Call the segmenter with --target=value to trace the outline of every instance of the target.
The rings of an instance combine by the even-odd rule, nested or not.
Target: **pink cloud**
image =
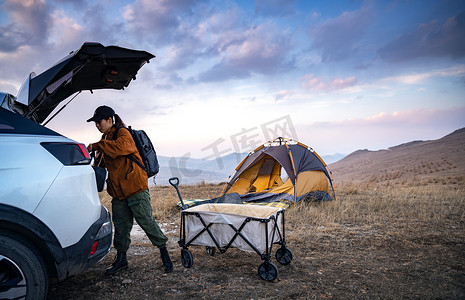
[[[325,80],[321,78],[317,78],[312,74],[306,74],[302,79],[301,85],[303,88],[315,90],[320,91],[334,91],[344,89],[353,86],[357,84],[357,80],[355,76],[350,77],[346,79],[337,78],[330,80]]]
[[[348,154],[356,150],[361,149],[379,150],[384,149],[404,143],[416,140],[433,140],[438,139],[458,129],[465,127],[465,106],[441,110],[429,109],[408,110],[390,113],[382,113],[364,118],[358,119],[348,119],[339,121],[323,122],[319,122],[308,124],[296,124],[295,127],[300,141],[311,146],[322,155],[338,153]]]

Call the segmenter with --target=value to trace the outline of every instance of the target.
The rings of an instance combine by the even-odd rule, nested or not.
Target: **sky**
[[[84,91],[46,126],[68,137],[86,144],[98,141],[101,135],[92,123],[86,123],[98,105],[109,105],[119,114],[127,125],[147,131],[160,155],[211,159],[236,152],[247,153],[268,140],[281,136],[297,140],[311,147],[321,155],[348,154],[359,149],[379,150],[415,140],[430,140],[437,139],[465,126],[465,0],[358,1],[354,0],[327,1],[255,0],[240,1],[154,0],[119,1],[115,0],[0,0],[0,90],[15,95],[30,72],[41,73],[72,51],[77,50],[86,41],[147,51],[157,56],[138,71],[137,78],[124,90],[110,90]]]

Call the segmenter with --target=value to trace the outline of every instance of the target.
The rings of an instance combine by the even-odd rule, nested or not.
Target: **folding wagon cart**
[[[212,203],[202,204],[189,208],[184,203],[178,188],[179,179],[175,177],[169,179],[170,184],[176,189],[182,205],[179,246],[181,247],[181,261],[184,267],[188,268],[193,265],[193,256],[188,247],[192,245],[205,245],[207,253],[213,256],[217,249],[224,254],[229,248],[234,247],[244,251],[257,253],[264,262],[259,265],[258,273],[261,278],[268,281],[272,281],[278,277],[278,270],[276,266],[271,260],[271,255],[274,243],[280,245],[276,252],[276,260],[283,265],[289,264],[293,260],[293,255],[290,249],[286,247],[285,236],[285,226],[284,209],[273,207],[256,205],[221,203]]]

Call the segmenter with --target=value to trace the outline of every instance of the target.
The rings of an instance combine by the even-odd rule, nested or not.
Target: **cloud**
[[[214,66],[207,71],[199,74],[198,79],[192,82],[198,81],[205,82],[216,82],[229,80],[234,79],[239,79],[249,77],[251,74],[249,70],[244,69],[231,65],[226,64],[228,63],[222,63]]]
[[[417,109],[387,113],[383,112],[367,118],[363,120],[354,120],[355,124],[359,121],[361,126],[367,125],[379,127],[383,127],[388,126],[396,129],[401,128],[424,127],[449,127],[457,129],[460,127],[465,125],[465,107],[456,107],[454,108],[441,110],[437,109]]]
[[[7,78],[13,83],[17,85],[16,90],[22,81],[29,73],[33,71],[39,74],[70,52],[80,46],[74,39],[82,40],[79,34],[82,29],[74,20],[66,16],[63,11],[57,10],[46,2],[38,0],[25,1],[17,0],[7,0],[0,7],[10,23],[4,26],[0,26],[0,76]]]
[[[9,24],[5,26],[0,26],[0,52],[13,52],[22,45],[23,45],[28,41],[27,36],[23,32],[17,25],[13,24]]]
[[[359,10],[353,11],[347,11],[336,18],[327,21],[320,25],[308,29],[309,38],[313,41],[313,48],[321,51],[322,55],[323,61],[340,61],[350,56],[350,52],[356,51],[358,42],[373,19],[371,8],[370,6],[364,5]]]
[[[135,2],[124,7],[123,16],[127,25],[128,31],[137,38],[154,41],[159,46],[165,46],[172,42],[179,42],[180,35],[184,34],[181,25],[185,19],[193,15],[193,8],[199,0],[162,0],[158,1],[140,0],[136,0]]]
[[[454,59],[463,58],[465,54],[465,11],[446,20],[444,24],[440,24],[437,20],[425,24],[421,24],[411,32],[400,36],[383,47],[378,50],[378,57],[389,62],[402,62],[422,57],[438,57],[447,56]]]
[[[154,82],[153,87],[157,90],[174,90],[175,88],[179,88],[183,83],[183,79],[175,72],[166,72],[160,71],[162,72],[157,72],[153,77],[153,78],[143,76],[149,82]]]
[[[302,78],[301,85],[303,88],[327,92],[340,90],[357,85],[357,80],[355,76],[350,77],[346,79],[337,78],[327,81],[323,80],[325,79],[315,77],[314,74],[307,74]]]
[[[1,4],[2,13],[6,15],[7,24],[0,27],[0,76],[7,77],[12,82],[16,84],[18,89],[23,79],[32,71],[38,74],[45,70],[65,56],[71,51],[78,49],[84,41],[96,41],[107,45],[117,43],[119,35],[126,36],[122,23],[113,23],[109,21],[110,15],[106,14],[103,5],[81,5],[78,12],[76,8],[70,12],[65,10],[67,5],[63,5],[62,8],[55,7],[50,3],[43,0],[32,0],[28,1],[16,0],[8,0]],[[77,3],[65,0],[53,1],[59,4],[66,2],[72,3],[73,7]]]
[[[428,72],[416,73],[401,74],[373,80],[361,83],[358,81],[357,77],[353,76],[346,78],[336,78],[330,79],[323,77],[317,77],[313,74],[307,74],[301,78],[301,86],[303,89],[323,92],[332,92],[342,90],[353,92],[361,92],[369,90],[377,90],[379,91],[390,90],[390,84],[418,85],[423,84],[429,79],[442,78],[459,78],[460,82],[464,84],[465,72],[465,65],[461,64],[446,68],[433,70]]]
[[[206,54],[201,51],[204,51],[203,47],[199,46],[200,42],[191,38],[186,38],[180,43],[174,43],[164,48],[163,51],[164,55],[160,56],[159,59],[161,65],[161,69],[167,72],[173,72],[184,69],[190,66],[200,59]]]
[[[274,74],[279,71],[289,69],[293,64],[292,59],[287,58],[290,51],[292,40],[288,31],[279,29],[277,25],[270,22],[250,25],[250,20],[245,19],[246,15],[235,3],[223,5],[219,7],[199,1],[169,1],[165,0],[154,3],[144,0],[139,0],[134,3],[126,6],[123,15],[127,23],[128,32],[137,37],[143,35],[146,42],[156,44],[161,50],[157,56],[160,63],[160,69],[165,72],[167,79],[172,72],[185,71],[183,77],[186,83],[207,82],[216,82],[234,79],[246,78],[255,73],[262,74]],[[287,7],[292,7],[292,2],[284,1]]]
[[[452,132],[457,129],[465,127],[465,106],[441,110],[435,109],[418,109],[401,111],[390,113],[382,112],[378,114],[359,119],[348,119],[339,121],[323,122],[318,122],[307,124],[295,124],[299,138],[303,143],[307,143],[322,155],[330,154],[338,152],[347,154],[358,149],[364,149],[379,150],[415,140],[431,140],[440,138]]]
[[[288,90],[280,90],[275,96],[275,101],[283,101],[289,98],[293,95],[293,92]]]
[[[249,28],[243,32],[238,32],[233,36],[222,36],[222,40],[219,41],[217,50],[222,60],[210,69],[200,74],[198,78],[201,81],[215,81],[246,77],[253,73],[266,74],[275,74],[276,72],[289,70],[293,66],[293,62],[287,58],[288,54],[291,49],[291,39],[288,32],[279,30],[275,24],[271,23],[264,23]]]
[[[108,20],[108,14],[105,13],[105,7],[100,4],[96,4],[88,7],[84,13],[82,18],[82,22],[85,26],[86,38],[92,41],[96,41],[103,42],[110,44],[114,44],[120,40],[122,36],[125,36],[126,34],[123,22],[118,19],[112,18],[112,20]]]
[[[179,71],[184,70],[196,64],[200,67],[200,71],[205,70],[206,66],[214,65],[208,61],[218,59],[218,52],[217,47],[224,36],[237,35],[237,27],[241,23],[240,18],[241,12],[235,4],[225,8],[223,4],[220,10],[201,1],[161,1],[154,3],[143,0],[139,0],[125,7],[123,14],[126,21],[126,26],[128,33],[136,37],[143,36],[141,40],[150,46],[157,45],[157,63],[164,78],[158,85],[169,89],[173,84],[166,82],[168,78],[179,78]],[[195,83],[198,71],[191,67],[192,74],[188,71],[184,73],[183,79],[187,83]]]
[[[28,1],[14,0],[7,0],[1,6],[3,11],[7,14],[9,19],[12,22],[4,26],[0,26],[0,52],[14,52],[20,47],[26,45],[32,45],[36,46],[46,43],[48,31],[51,25],[49,14],[50,14],[50,7],[45,1],[35,0]]]
[[[164,34],[176,37],[176,41],[168,45],[162,50],[162,54],[158,56],[163,71],[169,74],[176,71],[185,70],[189,77],[185,77],[186,83],[209,82],[216,82],[249,77],[254,73],[265,74],[274,74],[278,71],[289,69],[293,64],[292,59],[286,59],[288,53],[291,49],[292,40],[288,31],[279,29],[277,25],[271,22],[250,25],[249,21],[245,18],[246,14],[235,4],[224,7],[217,8],[213,6],[197,6],[193,5],[186,10],[185,17],[179,19],[176,25],[169,28]],[[199,14],[190,16],[188,11],[199,11]]]
[[[290,15],[294,13],[294,0],[255,0],[255,14],[268,17],[280,17]]]
[[[16,95],[18,88],[13,84],[12,84],[6,80],[4,80],[0,79],[0,92],[7,93],[9,93],[13,95]]]
[[[54,2],[59,4],[62,3],[67,3],[72,4],[75,10],[80,10],[87,9],[88,5],[87,0],[51,0]]]
[[[16,86],[15,91],[9,90],[14,96],[24,79],[28,76],[30,72],[34,71],[38,74],[47,68],[46,66],[40,62],[38,62],[37,56],[44,53],[43,48],[25,45],[20,47],[13,52],[9,53],[4,53],[0,52],[0,77],[7,78],[10,83]]]
[[[411,135],[417,133],[424,133],[441,131],[446,132],[455,130],[465,126],[465,107],[456,107],[442,110],[436,109],[415,109],[390,113],[382,112],[378,114],[361,119],[345,120],[336,125],[351,128],[355,131],[365,128],[369,128],[374,131],[379,130],[391,132],[393,136]],[[421,138],[420,135],[417,139]]]
[[[416,84],[423,83],[427,79],[434,77],[463,77],[465,74],[465,65],[458,65],[447,68],[434,70],[428,72],[419,73],[413,74],[406,74],[388,77],[379,81],[381,82],[396,82],[406,84]]]
[[[50,31],[50,42],[58,46],[53,48],[60,51],[59,56],[63,56],[81,45],[83,39],[85,34],[85,28],[80,25],[76,20],[69,16],[65,14],[65,12],[61,10],[55,10],[51,16],[53,22],[53,26]],[[56,61],[62,57],[55,57]]]

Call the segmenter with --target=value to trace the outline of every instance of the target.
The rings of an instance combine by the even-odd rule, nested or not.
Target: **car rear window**
[[[17,114],[0,107],[0,133],[21,134],[27,134],[48,135],[52,135],[61,136],[58,133],[43,126],[31,120],[25,118]]]

